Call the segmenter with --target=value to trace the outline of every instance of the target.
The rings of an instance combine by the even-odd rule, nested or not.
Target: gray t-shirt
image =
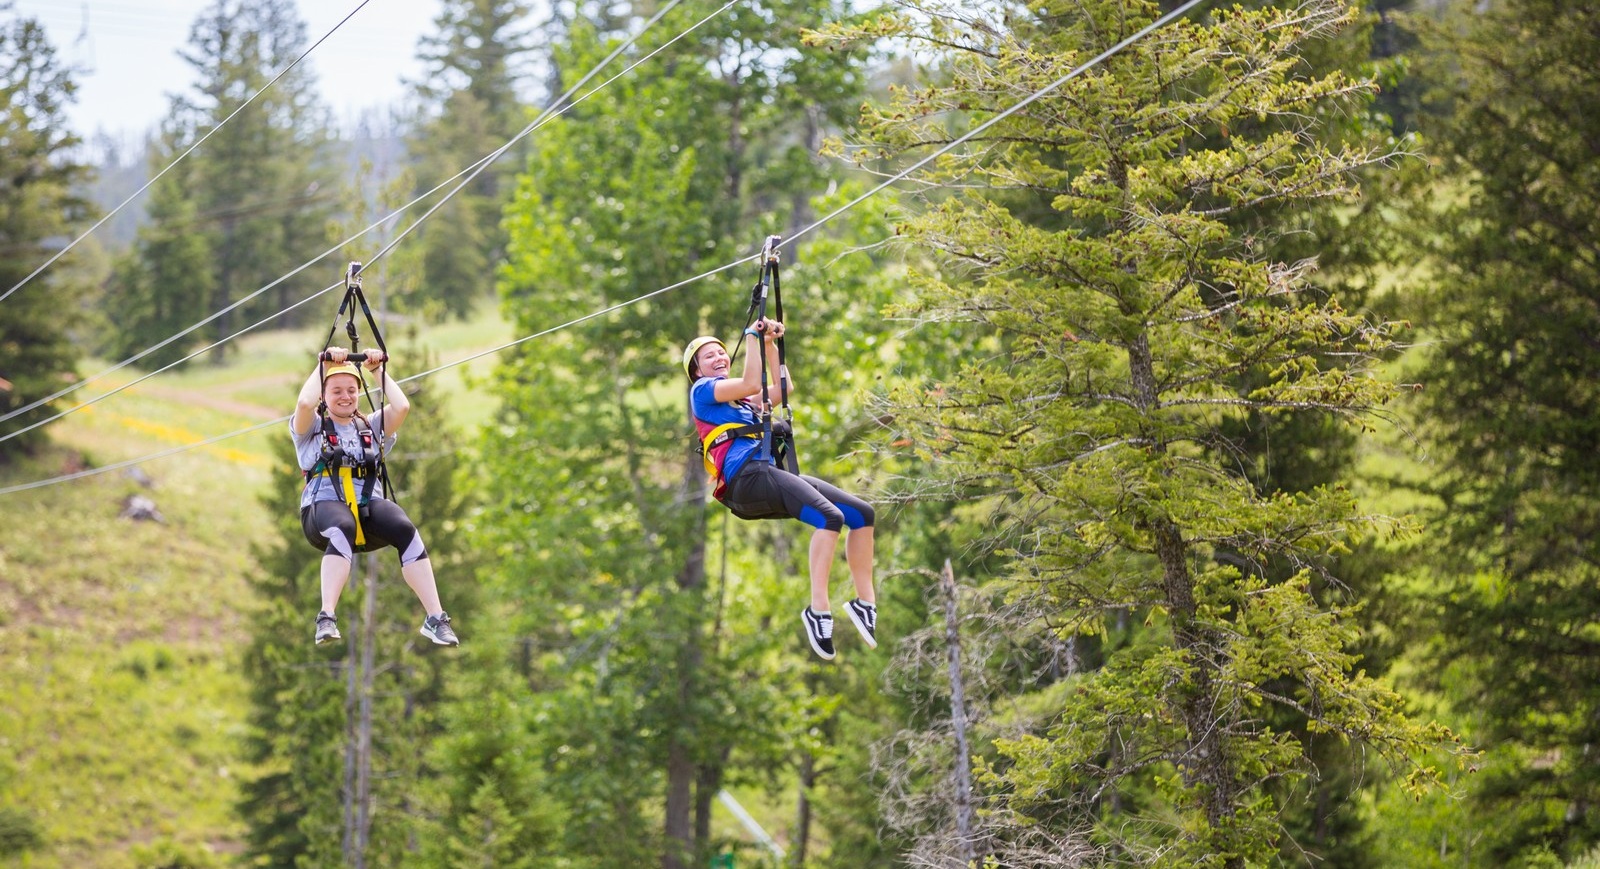
[[[321,418],[313,417],[310,429],[305,435],[294,433],[292,420],[290,426],[301,471],[310,471],[321,459]],[[317,475],[308,480],[303,492],[300,505],[302,509],[317,501],[343,501],[344,497],[337,480],[324,475]],[[354,422],[345,425],[335,422],[334,427],[340,449],[346,453],[350,465],[358,464],[361,458],[361,450],[358,425]],[[392,450],[398,435],[382,436],[383,414],[379,413],[370,417],[375,438],[381,439],[385,455]],[[372,497],[384,497],[384,492],[381,480],[373,480]],[[366,480],[356,480],[358,495]]]

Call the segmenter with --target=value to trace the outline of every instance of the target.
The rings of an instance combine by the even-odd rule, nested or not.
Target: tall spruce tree
[[[0,304],[0,394],[0,413],[27,405],[59,390],[72,375],[78,353],[65,332],[73,305],[62,300],[83,289],[62,284],[62,268],[48,271],[10,292],[58,251],[70,229],[90,215],[90,207],[73,192],[91,171],[73,152],[79,141],[68,129],[65,109],[75,90],[69,72],[60,64],[42,26],[35,19],[10,16],[10,3],[0,4],[9,19],[0,24],[0,163],[5,182],[0,185],[0,294],[10,293]],[[45,435],[36,430],[0,443],[0,463],[40,443]],[[29,417],[0,422],[0,434],[7,434],[32,423]]]
[[[171,311],[162,318],[196,323],[265,286],[326,248],[326,225],[343,188],[331,161],[329,115],[313,92],[314,77],[307,63],[297,65],[235,116],[228,117],[294,61],[307,43],[305,29],[293,6],[264,0],[214,0],[194,21],[183,57],[196,74],[192,87],[174,97],[164,128],[164,149],[179,154],[219,125],[223,125],[186,159],[182,177],[187,183],[170,191],[173,197],[186,194],[190,204],[164,203],[164,217],[152,223],[137,249],[139,268],[114,289],[109,303],[152,331],[142,336],[145,346],[164,339],[147,313],[153,310]],[[207,334],[216,341],[247,325],[285,309],[303,296],[302,287],[286,281],[246,306],[218,317]],[[167,282],[191,264],[167,262],[169,255],[190,255],[199,244],[178,239],[198,234],[210,259],[206,275],[186,277],[177,288]],[[178,311],[179,303],[190,303],[195,285],[208,290],[197,306]],[[299,323],[305,311],[294,311],[282,322]],[[150,300],[150,295],[171,295],[171,300]],[[218,359],[229,349],[226,343],[217,349]]]
[[[215,298],[209,234],[200,230],[190,166],[181,163],[153,184],[146,210],[149,221],[138,229],[135,243],[118,260],[112,281],[117,297],[116,328],[109,333],[106,349],[119,359],[134,356],[164,342],[195,324],[211,299]],[[151,369],[163,367],[184,358],[194,347],[194,341],[174,340],[140,358],[142,366]],[[151,173],[160,171],[180,152],[171,146],[150,148]]]
[[[1449,734],[1405,717],[1398,697],[1355,666],[1352,600],[1314,596],[1313,584],[1339,585],[1329,558],[1359,537],[1392,529],[1338,486],[1261,490],[1243,473],[1224,426],[1252,414],[1310,413],[1357,425],[1394,393],[1370,368],[1391,347],[1391,326],[1351,312],[1308,282],[1309,262],[1276,263],[1266,255],[1280,222],[1239,231],[1239,218],[1274,204],[1342,200],[1354,193],[1353,176],[1386,153],[1358,140],[1332,145],[1316,118],[1348,109],[1370,92],[1370,84],[1306,65],[1306,50],[1354,20],[1345,3],[1312,1],[1287,8],[1233,9],[1176,21],[998,123],[927,176],[927,205],[899,229],[907,244],[941,257],[946,268],[917,276],[907,316],[979,324],[988,333],[957,368],[928,372],[892,392],[887,409],[942,480],[919,494],[978,499],[992,550],[1012,561],[1004,590],[1013,638],[1104,637],[1092,670],[1045,681],[983,753],[979,852],[1046,866],[1113,860],[1135,865],[1240,867],[1275,860],[1283,833],[1276,781],[1305,776],[1311,740],[1271,725],[1268,709],[1303,716],[1311,733],[1331,733],[1375,747],[1403,766]],[[817,35],[817,41],[902,37],[938,56],[948,80],[897,92],[893,105],[862,111],[863,162],[897,158],[954,138],[960,118],[986,121],[1157,17],[1156,2],[1002,3],[978,16],[935,2]],[[950,859],[956,846],[950,812],[925,817],[917,860]],[[1294,565],[1286,579],[1269,566]]]
[[[526,124],[526,111],[517,93],[530,43],[525,25],[531,7],[521,0],[449,0],[435,21],[436,31],[422,38],[418,54],[427,71],[414,87],[423,114],[408,142],[419,192],[430,190],[506,144]],[[499,220],[525,149],[516,149],[480,173],[419,230],[423,275],[415,291],[400,301],[409,308],[462,316],[493,295],[494,268],[503,256],[505,241]]]
[[[1600,769],[1591,746],[1600,738],[1600,670],[1594,653],[1597,624],[1594,588],[1600,579],[1600,516],[1594,495],[1600,474],[1594,434],[1600,415],[1600,266],[1594,247],[1600,228],[1600,121],[1591,108],[1600,100],[1600,73],[1592,62],[1600,43],[1600,12],[1587,5],[1538,0],[1456,5],[1443,27],[1424,30],[1438,117],[1427,127],[1444,171],[1419,206],[1430,241],[1422,317],[1438,338],[1419,353],[1426,426],[1440,463],[1433,491],[1443,500],[1435,524],[1443,531],[1421,571],[1438,585],[1439,645],[1458,665],[1435,671],[1458,679],[1446,685],[1484,724],[1474,740],[1498,747],[1472,792],[1487,859],[1493,865],[1514,865],[1547,848],[1571,860],[1600,842]]]

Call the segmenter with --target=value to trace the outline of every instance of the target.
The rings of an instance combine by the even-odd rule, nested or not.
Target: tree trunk
[[[1213,656],[1223,641],[1209,635],[1196,624],[1197,607],[1189,564],[1189,551],[1180,527],[1165,515],[1150,515],[1144,520],[1153,537],[1155,554],[1162,569],[1163,601],[1171,619],[1174,647],[1185,654],[1190,664],[1188,687],[1176,686],[1169,700],[1185,726],[1185,742],[1180,760],[1184,782],[1199,798],[1199,806],[1211,830],[1221,829],[1237,810],[1237,781],[1231,759],[1220,737],[1229,722],[1216,720],[1228,714],[1215,695],[1214,679],[1218,666]],[[1151,413],[1157,405],[1156,377],[1147,335],[1141,334],[1129,347],[1130,378],[1135,388],[1135,400],[1142,412]],[[1243,869],[1243,860],[1236,856],[1223,860],[1225,869]],[[1154,450],[1165,451],[1165,444],[1157,441]]]
[[[790,865],[796,869],[805,866],[811,821],[811,806],[809,794],[816,780],[815,755],[807,750],[802,752],[800,760],[797,807],[795,830],[791,844]]]
[[[341,849],[345,866],[355,865],[355,819],[357,751],[356,711],[358,688],[356,661],[347,649],[343,658],[346,677],[346,696],[344,706],[344,715],[346,735],[341,793],[342,823]]]
[[[702,856],[711,854],[711,833],[712,805],[721,787],[723,773],[729,752],[726,747],[719,753],[718,762],[700,765],[697,771],[694,805],[694,837],[695,853]]]
[[[665,841],[662,862],[663,869],[688,869],[690,863],[688,859],[693,847],[691,824],[691,787],[694,771],[687,745],[675,734],[668,749],[667,773],[668,777],[665,813]]]
[[[953,774],[955,789],[954,817],[956,828],[955,850],[964,867],[974,866],[977,858],[973,833],[974,826],[970,761],[971,754],[967,736],[967,722],[961,666],[959,624],[957,608],[957,588],[951,563],[946,559],[941,579],[944,598],[945,631],[951,692],[952,728],[955,740]]]
[[[376,608],[379,566],[377,554],[369,553],[365,559],[366,564],[361,623],[358,632],[361,644],[360,664],[359,720],[357,728],[356,808],[354,866],[358,869],[364,867],[370,836],[373,798],[371,783],[372,771],[373,687],[375,662]]]
[[[696,771],[682,728],[674,728],[669,738],[667,757],[667,782],[664,824],[665,841],[662,862],[663,869],[689,869],[688,857],[694,853],[693,804],[693,787]],[[698,532],[677,580],[680,595],[695,595],[705,586],[705,537],[706,523],[704,497],[705,479],[698,457],[685,455],[685,492],[701,492],[701,497],[691,502],[699,504]],[[690,616],[681,626],[682,643],[678,656],[678,708],[686,711],[692,704],[694,687],[703,658],[701,629],[697,620]]]

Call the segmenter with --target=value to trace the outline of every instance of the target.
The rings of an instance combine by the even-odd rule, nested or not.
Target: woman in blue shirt
[[[784,335],[784,324],[765,318],[745,330],[746,358],[741,377],[730,377],[732,360],[724,344],[712,335],[691,340],[683,355],[684,372],[690,381],[690,406],[714,479],[714,497],[743,519],[794,518],[814,527],[809,550],[811,601],[801,615],[812,649],[825,660],[834,658],[833,621],[829,599],[829,572],[842,529],[847,527],[846,556],[857,596],[846,603],[846,612],[868,646],[875,648],[876,611],[873,578],[875,512],[870,504],[817,478],[793,474],[760,455],[761,436],[749,433],[716,439],[712,435],[755,424],[760,420],[750,399],[760,393],[762,380],[760,356],[765,343],[767,371],[779,372],[775,343],[760,340],[763,330],[774,340]],[[777,403],[780,387],[775,383],[768,386],[767,402]]]

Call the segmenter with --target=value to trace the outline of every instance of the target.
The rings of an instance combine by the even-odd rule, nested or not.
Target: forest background
[[[1600,274],[1596,273],[1600,11],[1550,0],[1202,4],[1108,0],[603,4],[443,0],[411,100],[384,119],[341,130],[298,69],[261,90],[311,44],[294,13],[266,0],[219,0],[189,26],[193,83],[136,149],[90,146],[63,121],[73,77],[36,23],[0,4],[0,250],[0,686],[0,864],[36,867],[417,866],[1600,866],[1600,630],[1594,606]],[[781,263],[801,465],[878,504],[879,647],[842,632],[835,662],[811,657],[799,628],[806,549],[794,523],[740,523],[709,502],[688,425],[678,352],[694,334],[736,335],[767,235],[783,235]],[[323,343],[349,260],[367,262],[365,285],[415,407],[392,462],[400,500],[422,528],[463,647],[426,645],[392,557],[362,560],[341,609],[344,645],[310,643],[318,573],[295,516],[300,480],[281,422]]]

